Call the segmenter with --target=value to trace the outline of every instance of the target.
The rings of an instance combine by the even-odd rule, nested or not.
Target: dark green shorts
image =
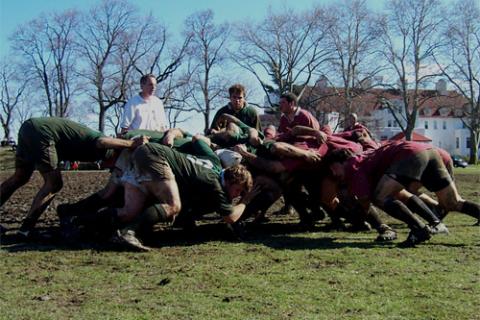
[[[393,164],[386,170],[386,174],[406,187],[412,182],[417,181],[421,182],[423,186],[433,193],[446,187],[452,183],[452,179],[440,156],[438,154],[434,149],[429,149],[415,154]]]
[[[37,169],[41,172],[48,172],[57,169],[58,163],[58,158],[55,143],[50,137],[43,134],[34,127],[31,120],[27,120],[22,125],[19,131],[18,138],[18,144],[16,152],[16,158],[15,162],[16,168],[24,168],[30,170]]]

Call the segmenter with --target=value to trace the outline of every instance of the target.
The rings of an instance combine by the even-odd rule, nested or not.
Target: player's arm
[[[312,128],[304,126],[296,126],[292,128],[291,134],[295,136],[311,136],[315,137],[318,141],[319,143],[323,143],[325,142],[327,138],[327,134],[319,130]]]
[[[231,213],[228,215],[223,217],[224,221],[229,224],[233,224],[239,220],[243,213],[247,205],[258,195],[261,190],[259,189],[261,189],[259,185],[252,187],[252,189],[244,196],[243,196],[239,203],[233,206]]]
[[[132,140],[127,140],[115,138],[107,137],[102,137],[96,140],[96,147],[100,149],[119,149],[128,148],[135,149],[135,148],[148,142],[149,138],[148,136],[140,136]]]

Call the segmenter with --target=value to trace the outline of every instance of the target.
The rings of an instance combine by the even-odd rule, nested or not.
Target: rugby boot
[[[399,246],[404,248],[415,247],[416,245],[426,241],[430,239],[431,237],[431,233],[428,226],[423,227],[425,228],[416,228],[411,230],[407,238],[404,242],[400,243]]]
[[[389,226],[385,224],[381,224],[377,230],[379,234],[376,239],[375,241],[378,242],[390,242],[396,239],[397,239],[397,233]]]
[[[142,243],[136,236],[135,231],[125,228],[120,230],[116,230],[116,231],[110,241],[113,243],[120,245],[124,249],[136,251],[141,252],[147,252],[152,250],[151,248],[144,245]]]

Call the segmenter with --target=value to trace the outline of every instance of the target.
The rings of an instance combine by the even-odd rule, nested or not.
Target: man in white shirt
[[[160,131],[164,131],[168,129],[168,125],[163,104],[161,100],[154,95],[156,90],[157,82],[155,76],[151,74],[147,74],[142,76],[140,80],[141,92],[137,95],[133,97],[126,103],[122,117],[121,124],[121,133],[136,129],[142,129]]]

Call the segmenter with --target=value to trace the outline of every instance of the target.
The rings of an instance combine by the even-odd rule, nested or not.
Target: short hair
[[[140,84],[142,85],[146,84],[148,78],[152,78],[156,80],[156,77],[152,74],[147,74],[143,75],[140,79]]]
[[[328,153],[322,160],[323,164],[327,167],[328,167],[334,163],[343,163],[355,155],[351,150],[347,149],[337,149],[333,151]]]
[[[234,94],[241,94],[246,95],[246,90],[244,86],[238,83],[233,85],[228,89],[229,95],[230,96],[232,96]]]
[[[243,187],[245,192],[250,191],[253,185],[253,180],[251,174],[245,166],[241,164],[237,164],[230,167],[224,170],[224,179],[230,184],[238,184]]]
[[[296,106],[298,102],[298,98],[294,93],[288,92],[287,93],[283,93],[280,97],[280,99],[286,99],[289,103],[294,101]]]

